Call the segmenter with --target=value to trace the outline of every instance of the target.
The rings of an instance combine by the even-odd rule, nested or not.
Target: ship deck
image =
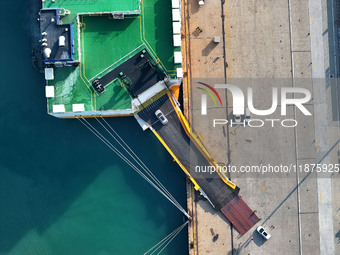
[[[131,95],[118,79],[111,83],[103,94],[99,94],[91,87],[91,83],[95,77],[122,64],[144,47],[148,50],[158,65],[162,68],[164,72],[173,77],[176,75],[176,68],[181,66],[174,64],[174,51],[180,51],[180,47],[176,49],[173,44],[171,1],[142,0],[114,1],[107,0],[99,1],[66,1],[56,0],[53,4],[52,0],[46,0],[43,8],[59,8],[61,14],[65,14],[63,9],[70,11],[65,15],[60,15],[60,24],[72,23],[74,43],[74,59],[80,61],[79,66],[67,66],[59,68],[54,67],[54,80],[48,81],[48,85],[55,87],[55,96],[48,99],[48,112],[52,113],[53,105],[64,104],[66,112],[72,112],[72,104],[84,104],[85,112],[112,111],[117,111],[118,115],[123,115],[122,112],[132,114],[131,103]],[[113,19],[111,14],[102,14],[111,12],[125,12],[125,19]]]
[[[102,0],[99,1],[95,0],[57,0],[53,3],[52,0],[46,0],[44,4],[44,8],[64,8],[69,10],[73,13],[86,13],[101,12],[120,11],[124,11],[139,10],[139,0],[126,0],[122,1]]]

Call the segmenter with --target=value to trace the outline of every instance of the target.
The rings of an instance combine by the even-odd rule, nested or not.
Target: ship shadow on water
[[[138,221],[144,220],[150,222],[154,225],[168,228],[165,232],[169,233],[182,222],[182,216],[180,212],[121,160],[117,157],[100,141],[76,120],[64,120],[50,117],[42,110],[41,115],[31,116],[21,116],[23,121],[27,118],[31,125],[23,125],[15,137],[11,137],[7,144],[7,154],[6,159],[1,159],[0,198],[2,202],[0,217],[0,252],[10,252],[30,231],[35,231],[41,235],[49,228],[58,222],[74,203],[95,180],[101,175],[102,171],[116,164],[122,168],[124,168],[122,172],[126,183],[143,202],[143,208],[134,208],[145,213],[132,224],[139,224]],[[142,132],[134,118],[118,118],[109,121],[116,129],[133,149],[177,199],[185,207],[185,177],[177,165],[158,142],[151,132]],[[149,243],[146,247],[153,246],[155,241],[158,241],[159,233],[155,233],[155,239],[148,239]],[[179,241],[185,248],[186,242],[186,234],[184,230]],[[122,234],[130,233],[131,229],[120,229]],[[123,214],[118,211],[112,211],[112,217]],[[113,204],[124,202],[112,199]],[[90,120],[91,124],[95,125],[95,120]],[[114,181],[111,185],[118,185]]]
[[[95,160],[87,160],[86,150],[80,148],[81,144],[76,137],[85,132],[76,132],[75,127],[83,128],[70,121],[57,120],[50,117],[39,119],[29,119],[32,123],[31,128],[27,126],[21,127],[23,130],[10,140],[9,144],[15,145],[11,148],[7,147],[7,154],[6,159],[2,160],[1,178],[0,180],[2,208],[1,207],[0,222],[1,226],[0,233],[0,252],[7,252],[30,231],[34,230],[41,234],[60,218],[78,197],[100,173],[101,169],[110,162],[103,160],[100,165]],[[27,114],[21,118],[30,118]],[[94,148],[101,154],[100,148]]]
[[[0,1],[1,10],[10,10],[16,8],[17,13],[23,13],[20,19],[12,19],[13,13],[2,11],[1,19],[11,21],[11,26],[4,26],[4,34],[8,34],[8,40],[0,40],[2,61],[1,65],[2,79],[0,84],[4,92],[1,96],[0,105],[1,114],[0,127],[0,254],[36,254],[44,249],[51,250],[57,255],[56,249],[69,249],[66,254],[83,254],[84,248],[90,255],[92,247],[97,247],[95,242],[82,241],[80,247],[71,243],[66,244],[59,241],[70,233],[66,229],[51,230],[52,226],[64,227],[66,223],[59,224],[63,217],[105,170],[118,166],[121,170],[123,178],[138,201],[142,201],[144,215],[137,217],[123,228],[119,229],[115,235],[103,242],[107,249],[117,246],[117,250],[126,248],[132,235],[137,236],[133,249],[142,249],[129,254],[142,253],[182,224],[182,214],[120,159],[116,156],[78,121],[58,119],[50,116],[46,113],[45,81],[43,76],[36,73],[32,67],[29,21],[29,1],[24,1],[19,5],[13,1]],[[185,175],[150,131],[143,132],[133,117],[109,119],[109,122],[150,168],[181,204],[185,207]],[[169,247],[169,254],[175,254],[177,250],[187,250],[187,234],[184,229]],[[114,211],[104,219],[117,218],[114,222],[124,221],[125,217],[131,219],[129,212]],[[150,222],[144,228],[150,228],[153,236],[151,238],[136,228],[136,224],[144,226],[143,220]],[[72,224],[76,221],[87,220],[83,215],[74,215],[66,221]],[[71,225],[67,227],[81,240],[84,233]],[[116,199],[108,203],[114,204],[118,211],[122,200]],[[18,248],[31,248],[30,252],[16,252]],[[94,240],[100,233],[100,228],[96,228],[99,232],[90,232]],[[104,213],[106,204],[99,204],[99,212]],[[91,206],[87,214],[98,214]],[[107,223],[103,220],[99,225],[103,226]],[[112,185],[120,185],[113,180]],[[139,212],[140,208],[136,207],[135,211]],[[90,120],[93,124],[96,120]]]

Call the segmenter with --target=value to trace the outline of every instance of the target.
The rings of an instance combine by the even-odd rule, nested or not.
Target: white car
[[[168,122],[168,120],[163,113],[159,110],[158,109],[155,113],[156,116],[163,125],[167,124]]]
[[[268,240],[272,237],[271,236],[264,228],[265,227],[259,226],[257,229],[257,231],[264,239]]]
[[[234,115],[235,124],[236,123],[241,123],[241,115]]]

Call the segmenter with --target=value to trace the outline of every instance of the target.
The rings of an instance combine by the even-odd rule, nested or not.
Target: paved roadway
[[[338,163],[337,156],[339,149],[339,102],[338,104],[340,90],[336,79],[325,79],[334,74],[334,63],[332,53],[337,45],[332,44],[332,37],[337,35],[332,28],[333,19],[332,12],[332,5],[335,1],[328,1],[328,12],[326,8],[326,1],[320,0],[309,0],[310,29],[312,37],[311,44],[311,56],[313,64],[312,71],[314,94],[315,132],[315,138],[317,142],[316,157],[318,162],[327,164],[332,163]],[[339,218],[339,210],[335,210],[336,202],[339,198],[339,194],[333,191],[337,189],[333,186],[339,184],[339,180],[332,178],[332,173],[319,174],[317,179],[318,195],[319,221],[320,249],[320,254],[337,254],[340,252],[339,245],[335,246],[335,238],[339,229],[337,222],[333,221],[335,217]]]
[[[195,1],[189,1],[190,28],[200,26],[204,31],[198,36],[191,35],[192,100],[191,105],[192,123],[196,131],[200,133],[208,150],[217,161],[237,165],[259,165],[263,163],[270,163],[274,165],[316,163],[322,159],[324,163],[337,163],[339,134],[338,123],[334,117],[335,110],[338,105],[336,98],[340,90],[334,91],[335,87],[311,78],[322,77],[329,72],[329,47],[327,43],[330,31],[327,26],[329,22],[325,8],[334,1],[318,0],[257,1],[243,0],[235,1],[225,0],[223,7],[224,20],[208,18],[220,12],[219,1],[207,1],[205,6],[196,9]],[[316,174],[297,173],[285,175],[264,175],[231,174],[232,180],[241,187],[243,196],[249,201],[250,206],[256,208],[266,227],[274,226],[271,240],[264,244],[255,231],[243,237],[235,235],[231,238],[235,254],[339,254],[339,243],[334,236],[340,236],[339,225],[340,217],[339,178],[317,178]],[[308,110],[313,113],[313,117],[307,118],[295,107],[289,107],[287,117],[297,119],[299,123],[296,129],[270,128],[266,127],[260,130],[245,128],[232,128],[230,134],[230,146],[227,145],[228,130],[224,127],[211,130],[211,118],[228,118],[232,110],[214,106],[212,102],[208,102],[208,116],[202,117],[200,113],[200,94],[195,88],[195,80],[214,84],[218,82],[205,78],[220,78],[223,83],[225,70],[227,73],[228,83],[237,85],[245,91],[247,87],[253,87],[257,100],[261,95],[262,101],[256,103],[255,108],[268,109],[271,105],[271,87],[303,87],[313,92],[313,100],[307,104]],[[199,234],[200,249],[210,251],[224,244],[207,242],[205,236]],[[225,40],[224,46],[210,44],[211,38],[216,35],[222,35]],[[283,119],[279,111],[269,118]],[[205,221],[207,228],[217,227],[213,222]],[[225,99],[224,91],[219,90],[221,97]],[[229,62],[226,71],[223,62]]]

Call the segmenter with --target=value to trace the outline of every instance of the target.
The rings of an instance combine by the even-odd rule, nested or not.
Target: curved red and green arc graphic
[[[220,97],[217,91],[211,86],[205,83],[201,82],[196,82],[202,85],[207,87],[208,88],[212,91],[214,92],[214,93],[217,97],[218,98],[221,105],[222,107],[222,102]],[[216,104],[217,104],[215,99],[211,92],[209,90],[199,87],[197,87],[197,88],[202,90],[208,94],[213,100],[216,106]]]

